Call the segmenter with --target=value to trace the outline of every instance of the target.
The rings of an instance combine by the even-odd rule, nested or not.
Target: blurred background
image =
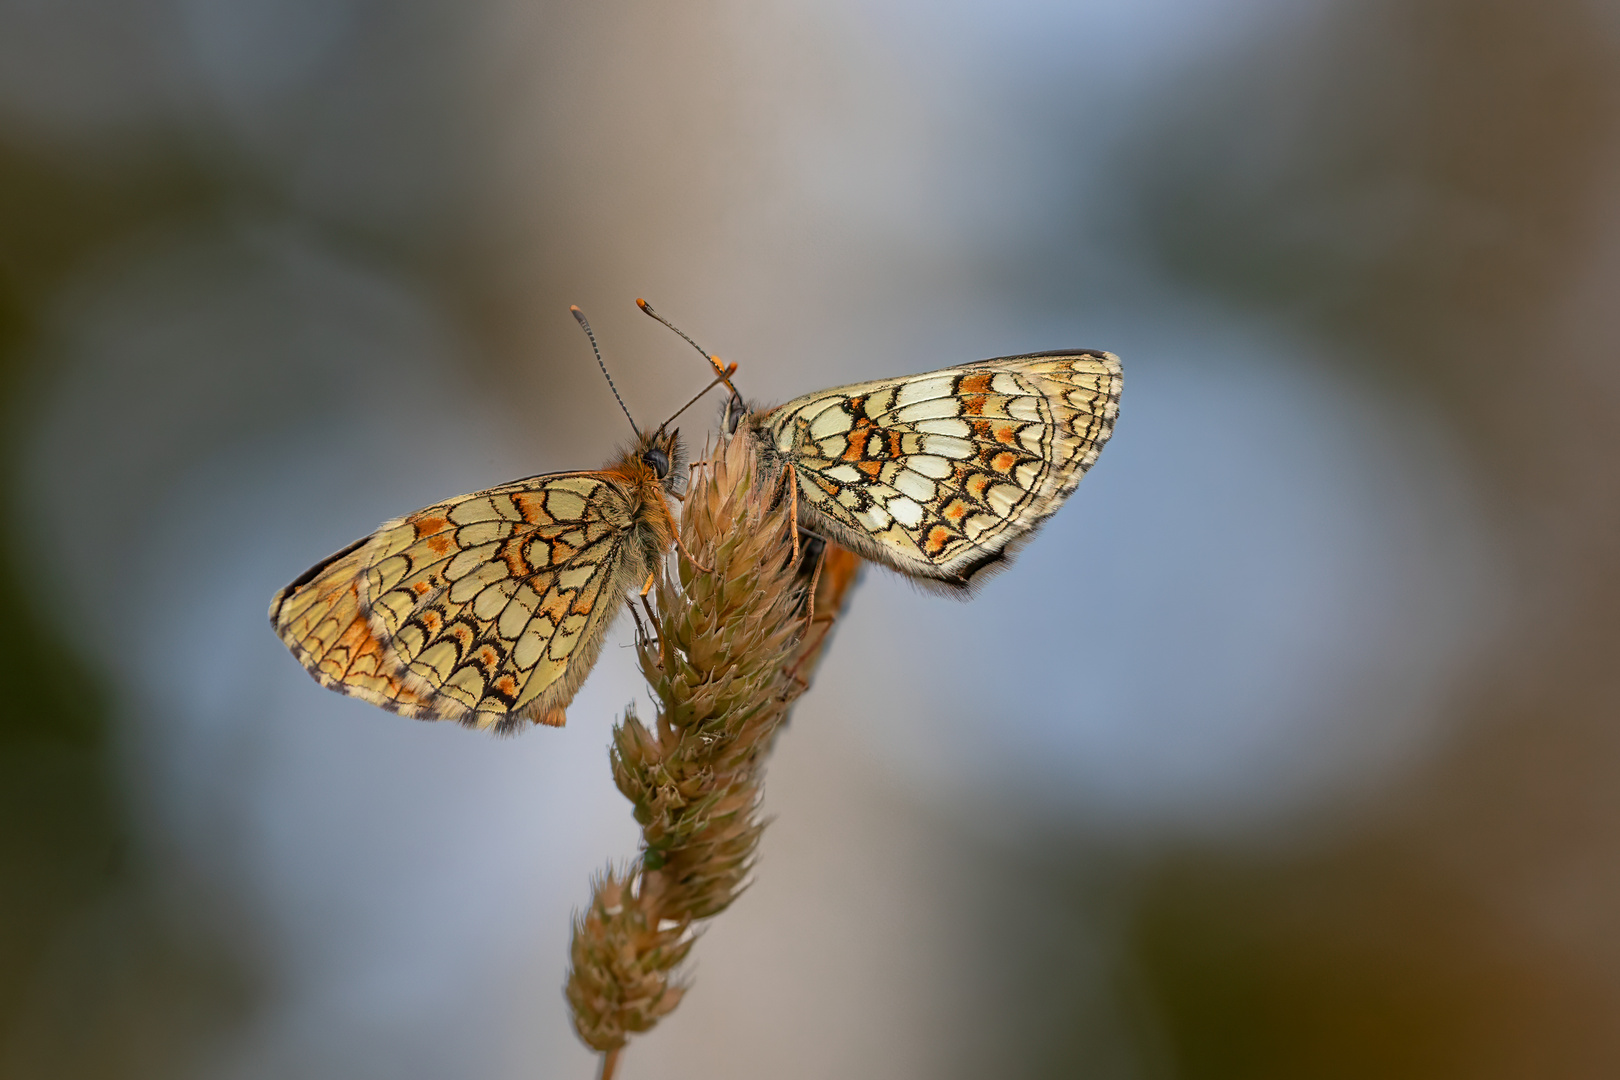
[[[641,294],[725,359],[760,400],[1017,352],[1084,346],[1119,352],[1128,374],[1117,436],[1079,491],[1012,569],[963,606],[869,572],[773,761],[758,882],[696,947],[693,990],[676,1014],[625,1054],[623,1077],[1614,1077],[1620,1070],[1620,8],[1593,0],[794,0],[568,4],[507,0],[0,0],[0,598],[0,1078],[591,1077],[561,996],[569,918],[595,869],[634,854],[637,832],[607,773],[608,727],[640,688],[620,628],[563,729],[506,740],[401,719],[316,688],[265,625],[270,593],[388,516],[522,474],[599,466],[628,434],[566,306],[589,311],[630,408],[647,423],[671,412],[705,377],[697,357],[631,306]],[[681,422],[701,446],[708,413]]]

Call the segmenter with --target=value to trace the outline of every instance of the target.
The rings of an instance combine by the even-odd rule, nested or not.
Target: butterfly
[[[1068,350],[995,358],[918,375],[858,383],[809,394],[775,408],[746,412],[735,395],[727,404],[722,426],[741,429],[770,473],[785,479],[799,525],[864,557],[947,592],[965,595],[985,574],[999,569],[1068,498],[1110,437],[1117,415],[1123,373],[1117,355],[1099,350]]]
[[[651,578],[679,538],[665,496],[674,496],[683,447],[671,422],[637,435],[633,447],[601,470],[538,475],[439,503],[390,522],[311,568],[272,598],[269,621],[292,653],[320,684],[409,716],[511,732],[527,720],[556,726],[594,663],[618,607],[637,582]],[[765,470],[788,481],[793,514],[810,533],[947,591],[965,593],[983,573],[999,567],[1072,492],[1113,431],[1121,383],[1120,361],[1109,352],[1082,350],[1004,357],[915,376],[860,383],[810,394],[776,408],[746,412],[729,377],[733,372],[639,299],[640,308],[678,333],[713,364],[719,376],[675,416],[720,382],[732,390],[723,419],[726,432],[744,431]],[[589,325],[576,307],[574,313],[597,350]]]
[[[509,734],[529,721],[557,727],[600,652],[608,628],[631,589],[648,581],[678,540],[666,496],[674,496],[684,450],[677,432],[667,432],[668,420],[600,470],[537,475],[444,501],[391,521],[311,568],[272,597],[269,622],[294,656],[321,685],[409,717],[456,722]],[[574,307],[576,317],[596,344],[583,315]]]

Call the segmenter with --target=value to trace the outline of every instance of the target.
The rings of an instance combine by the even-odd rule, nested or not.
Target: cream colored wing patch
[[[806,525],[867,557],[914,575],[964,588],[976,574],[1001,561],[1063,502],[1096,459],[1113,430],[1123,376],[1117,356],[1101,351],[1069,351],[1000,358],[915,376],[856,384],[805,396],[755,418],[752,423],[768,454],[795,470]]]
[[[270,607],[271,623],[295,656],[321,684],[406,715],[508,730],[525,718],[561,722],[562,710],[592,664],[627,584],[624,571],[645,573],[631,540],[634,524],[625,491],[604,472],[545,475],[453,499],[385,524],[377,532],[319,565],[276,595]]]

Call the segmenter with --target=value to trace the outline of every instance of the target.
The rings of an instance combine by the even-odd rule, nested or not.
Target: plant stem
[[[604,1054],[602,1080],[609,1080],[627,1038],[650,1030],[678,1005],[688,986],[677,970],[695,942],[695,925],[724,911],[745,888],[765,825],[760,810],[765,759],[795,700],[806,690],[832,624],[857,576],[859,561],[852,553],[820,541],[801,552],[780,476],[761,475],[750,443],[736,438],[713,450],[682,504],[680,528],[688,557],[659,578],[648,609],[650,637],[638,636],[638,659],[660,709],[649,724],[628,710],[614,730],[610,757],[615,783],[630,802],[643,833],[640,857],[620,869],[609,868],[593,881],[591,903],[576,917],[566,994],[580,1039]]]

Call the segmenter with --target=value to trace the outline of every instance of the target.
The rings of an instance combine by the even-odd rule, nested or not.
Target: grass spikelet
[[[760,474],[745,437],[723,442],[694,476],[679,522],[681,538],[694,558],[713,572],[701,572],[683,557],[657,584],[651,634],[637,639],[640,665],[660,708],[650,725],[629,710],[614,730],[610,755],[615,784],[631,804],[642,833],[642,853],[623,873],[606,872],[594,882],[591,903],[575,922],[566,993],[581,1040],[604,1054],[602,1076],[609,1079],[629,1035],[646,1031],[676,1007],[686,988],[674,971],[690,950],[696,923],[723,912],[745,889],[764,827],[760,814],[762,767],[776,734],[807,683],[859,567],[859,559],[841,548],[810,539],[797,562],[784,486],[778,477]]]

